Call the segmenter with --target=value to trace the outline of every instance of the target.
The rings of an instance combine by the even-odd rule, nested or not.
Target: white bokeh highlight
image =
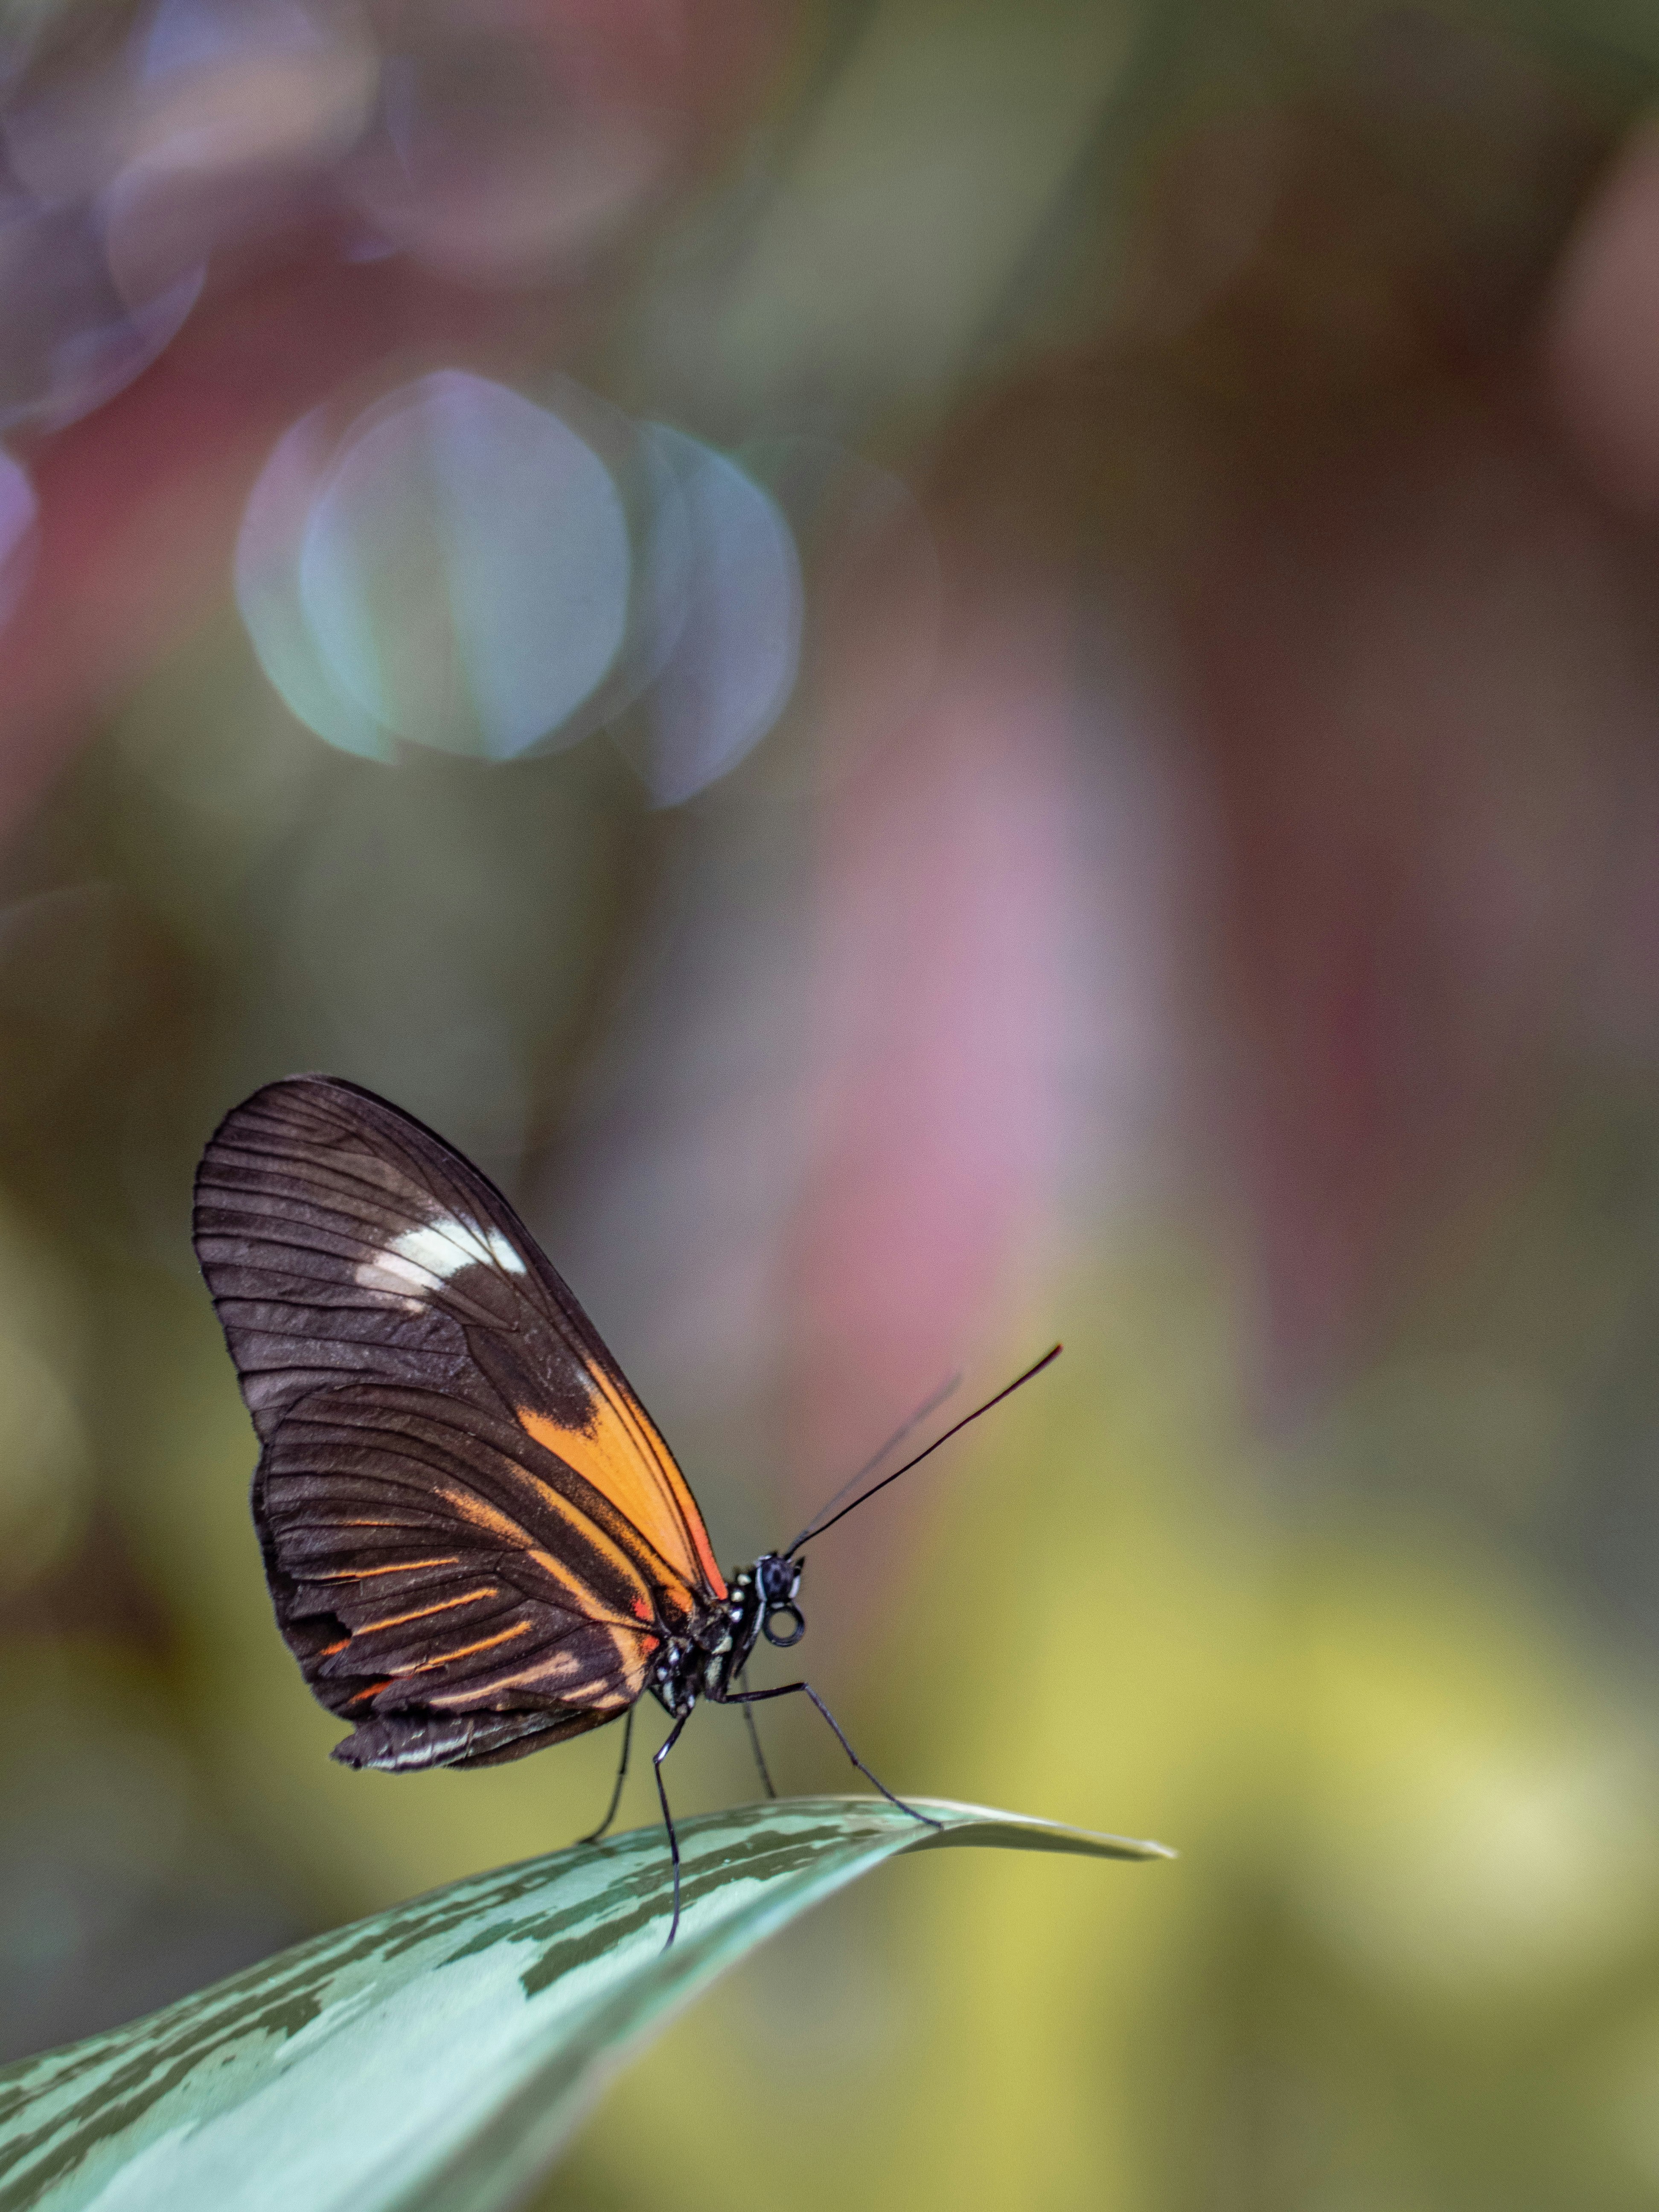
[[[604,681],[627,635],[633,565],[624,505],[602,459],[561,417],[495,383],[453,369],[425,377],[377,404],[331,446],[315,416],[295,426],[276,447],[248,502],[236,559],[238,601],[263,666],[293,711],[330,743],[370,757],[393,758],[395,740],[500,762],[559,739],[562,728]]]

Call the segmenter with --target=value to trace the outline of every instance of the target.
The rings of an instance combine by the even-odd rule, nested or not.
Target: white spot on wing
[[[495,1267],[505,1273],[523,1274],[526,1269],[522,1257],[502,1232],[455,1216],[445,1216],[404,1232],[384,1249],[370,1255],[356,1270],[356,1279],[362,1287],[398,1294],[416,1302],[465,1267],[480,1264]]]

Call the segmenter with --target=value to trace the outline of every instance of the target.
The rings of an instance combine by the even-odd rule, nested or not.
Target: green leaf
[[[1168,1855],[1162,1847],[943,1801],[917,1800],[943,1826],[927,1829],[878,1798],[819,1796],[746,1806],[682,1823],[684,1911],[677,1942],[665,1951],[671,1891],[663,1831],[655,1826],[473,1877],[303,1944],[144,2020],[0,2071],[0,2212],[96,2206],[98,2212],[478,2212],[512,2203],[535,2183],[604,2081],[646,2035],[768,1935],[872,1867],[902,1852],[972,1844],[1136,1860]]]

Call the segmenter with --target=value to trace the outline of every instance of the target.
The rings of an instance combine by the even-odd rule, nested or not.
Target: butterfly
[[[744,1672],[761,1642],[790,1649],[803,1637],[801,1547],[842,1515],[821,1513],[793,1542],[724,1577],[686,1478],[597,1330],[506,1200],[484,1175],[423,1124],[372,1092],[331,1076],[301,1075],[270,1084],[228,1113],[208,1144],[195,1181],[194,1243],[261,1446],[252,1506],[278,1626],[315,1698],[350,1728],[331,1755],[351,1767],[403,1771],[500,1764],[624,1718],[623,1757],[599,1839],[615,1817],[627,1771],[634,1711],[649,1692],[671,1721],[652,1764],[673,1865],[672,1937],[680,1917],[680,1853],[661,1769],[700,1700],[743,1707],[764,1786],[774,1795],[750,1707],[798,1693],[817,1707],[859,1771],[890,1802],[926,1821],[867,1769],[810,1682],[750,1689]]]

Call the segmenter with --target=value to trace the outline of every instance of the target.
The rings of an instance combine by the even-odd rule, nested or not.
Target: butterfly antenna
[[[867,1479],[911,1432],[959,1388],[963,1376],[958,1372],[951,1376],[918,1407],[817,1511],[783,1553],[786,1558],[816,1533],[819,1523]]]
[[[815,1528],[809,1524],[809,1532],[795,1539],[782,1556],[790,1557],[894,1481],[915,1468],[956,1435],[1046,1369],[1060,1354],[1063,1346],[1057,1343],[1045,1355],[993,1396],[950,1427],[923,1450]]]

